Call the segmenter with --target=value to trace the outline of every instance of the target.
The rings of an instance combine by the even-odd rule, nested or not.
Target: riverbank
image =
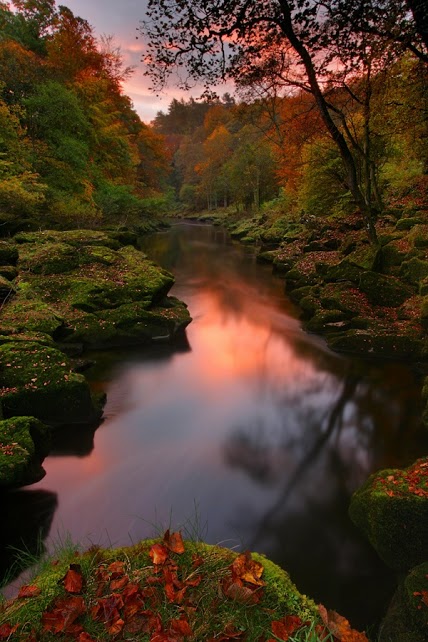
[[[50,435],[57,426],[82,423],[92,424],[100,422],[104,400],[103,395],[93,395],[83,373],[86,366],[84,355],[86,350],[172,341],[181,334],[191,319],[185,304],[167,295],[174,282],[174,277],[148,259],[138,248],[138,234],[128,231],[73,230],[20,233],[8,241],[0,241],[0,282],[2,303],[0,321],[1,418],[0,425],[0,488],[18,487],[36,482],[44,476],[42,461],[49,451]]]

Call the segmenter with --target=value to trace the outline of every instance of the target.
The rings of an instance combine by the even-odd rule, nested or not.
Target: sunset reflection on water
[[[87,455],[78,457],[59,441],[55,453],[45,461],[46,477],[33,488],[57,493],[58,504],[46,545],[50,546],[63,532],[84,543],[124,545],[154,534],[154,527],[182,526],[189,531],[196,530],[206,541],[262,551],[289,570],[301,590],[363,624],[360,617],[371,617],[390,589],[389,576],[348,519],[347,510],[351,493],[376,468],[410,462],[421,447],[419,428],[419,385],[409,370],[399,365],[366,364],[329,352],[321,339],[303,333],[292,305],[285,300],[283,283],[271,275],[269,268],[257,265],[250,251],[231,243],[225,233],[212,227],[182,225],[147,240],[147,252],[177,275],[173,294],[187,302],[193,321],[187,329],[188,347],[175,351],[166,347],[136,349],[96,356],[98,363],[90,375],[94,382],[105,381],[108,396],[104,422],[95,433],[93,447]],[[367,583],[376,578],[377,598],[367,592]]]

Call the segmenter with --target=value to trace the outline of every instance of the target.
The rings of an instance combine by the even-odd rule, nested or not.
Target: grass
[[[20,590],[18,597],[0,606],[0,640],[39,642],[59,641],[98,642],[113,640],[129,640],[145,642],[218,642],[230,640],[244,640],[248,642],[273,642],[284,640],[292,642],[332,642],[343,639],[361,642],[368,639],[363,635],[352,631],[344,618],[332,619],[336,634],[330,632],[327,611],[319,609],[312,600],[299,593],[285,572],[260,554],[239,554],[228,549],[195,541],[183,541],[180,533],[172,533],[168,530],[162,538],[142,541],[130,547],[115,549],[92,548],[82,554],[69,540],[64,541],[52,557],[42,561],[33,580]],[[356,637],[338,637],[338,629]]]

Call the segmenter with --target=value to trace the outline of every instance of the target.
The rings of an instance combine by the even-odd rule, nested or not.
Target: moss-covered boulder
[[[423,223],[422,219],[418,217],[406,217],[398,220],[396,224],[396,229],[401,231],[402,230],[408,230],[412,228],[416,225]]]
[[[325,281],[348,281],[358,285],[361,275],[365,271],[362,267],[346,259],[344,259],[337,264],[323,267],[319,266],[318,270]]]
[[[428,638],[428,561],[412,569],[412,570],[400,584],[394,596],[385,618],[381,625],[378,638],[379,642],[426,642]]]
[[[428,261],[415,257],[414,257],[409,260],[402,263],[401,267],[400,274],[406,281],[415,285],[418,285],[420,281],[428,277]]]
[[[367,319],[360,318],[357,325],[355,318],[353,321],[354,328],[336,334],[328,337],[328,343],[331,348],[336,351],[352,354],[362,354],[368,357],[380,357],[388,359],[405,359],[420,358],[423,352],[424,342],[419,336],[399,335],[398,333],[384,329],[380,331],[374,328]],[[364,326],[368,326],[366,330]]]
[[[348,316],[341,310],[330,309],[328,310],[322,310],[317,312],[306,324],[307,330],[317,333],[320,332],[325,333],[329,331],[335,331],[339,328],[346,328],[348,324],[347,323]]]
[[[414,294],[414,290],[397,278],[383,275],[369,271],[365,271],[360,276],[358,283],[359,289],[366,294],[370,304],[391,307],[398,307],[403,304],[405,300]]]
[[[360,291],[352,282],[338,282],[336,283],[330,283],[323,287],[320,294],[320,301],[323,307],[327,309],[334,309],[342,311],[349,317],[358,316],[370,316],[372,309],[365,294]]]
[[[427,560],[428,550],[428,458],[418,460],[405,470],[395,469],[382,470],[370,476],[366,483],[353,494],[349,511],[351,519],[364,533],[383,561],[390,567],[399,571],[405,571]]]
[[[0,275],[0,302],[3,302],[9,299],[15,292],[15,286],[6,278]]]
[[[17,276],[18,274],[18,270],[15,266],[9,265],[0,265],[0,275],[9,281],[13,281]]]
[[[0,265],[16,265],[18,258],[18,251],[14,243],[7,242],[2,240],[0,243]]]
[[[25,341],[9,341],[0,345],[0,371],[2,408],[4,417],[9,418],[16,416],[33,416],[47,423],[58,424],[88,422],[93,421],[100,417],[102,411],[93,400],[88,383],[83,376],[74,372],[70,360],[57,349],[33,342]]]
[[[0,629],[10,642],[30,638],[43,642],[55,639],[104,640],[110,639],[149,640],[245,640],[249,642],[271,639],[286,640],[292,635],[300,639],[333,639],[367,642],[366,635],[352,630],[346,619],[315,604],[312,600],[300,593],[285,572],[263,556],[253,553],[239,554],[223,548],[198,542],[183,541],[180,534],[167,532],[163,539],[143,541],[130,548],[107,550],[96,548],[79,555],[73,550],[68,550],[53,564],[48,565],[31,583],[21,588],[17,598],[7,604],[0,614]]]
[[[19,295],[24,289],[18,289],[18,296],[13,299],[9,304],[4,307],[0,316],[0,332],[9,333],[35,332],[49,335],[53,337],[58,330],[64,325],[65,321],[53,307],[36,298],[32,299]],[[23,282],[22,285],[28,285]]]
[[[11,488],[34,483],[42,479],[45,473],[41,465],[44,458],[48,453],[50,445],[50,429],[41,422],[33,417],[13,417],[13,418],[0,421],[0,489]]]

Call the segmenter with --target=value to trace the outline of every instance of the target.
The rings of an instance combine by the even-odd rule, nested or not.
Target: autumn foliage
[[[254,640],[258,642],[288,641],[292,635],[314,628],[319,640],[332,639],[338,642],[366,642],[365,635],[352,630],[347,620],[321,606],[303,619],[302,614],[281,612],[266,598],[267,582],[264,578],[264,566],[248,552],[237,555],[223,549],[185,544],[180,533],[167,530],[162,540],[140,543],[130,553],[108,556],[98,548],[78,557],[79,562],[70,563],[64,574],[48,589],[38,582],[21,587],[16,599],[7,604],[0,615],[0,640],[20,640],[32,642],[55,639],[82,642],[95,642],[99,640],[146,640],[150,642],[183,642],[201,640],[208,642],[225,642],[235,640]],[[30,607],[34,616],[29,629],[26,613]],[[56,562],[50,571],[57,574],[60,563]],[[139,564],[130,564],[132,557],[138,558]],[[236,614],[244,615],[245,626]]]

